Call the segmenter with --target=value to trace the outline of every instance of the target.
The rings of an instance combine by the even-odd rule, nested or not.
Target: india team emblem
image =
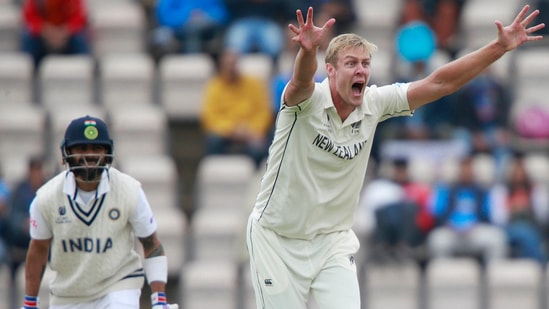
[[[65,206],[61,206],[58,208],[58,212],[60,216],[64,216],[66,213],[66,208]]]
[[[114,208],[109,211],[109,218],[114,221],[119,219],[120,215],[120,211],[118,209]]]
[[[96,121],[94,120],[87,120],[84,122],[85,128],[83,134],[89,140],[95,140],[98,136],[98,131],[96,127]]]
[[[89,140],[95,140],[98,136],[98,131],[96,127],[91,125],[88,125],[84,130],[84,136]]]

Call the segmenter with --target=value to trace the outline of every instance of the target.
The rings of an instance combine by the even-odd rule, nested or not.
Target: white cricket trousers
[[[251,215],[247,227],[247,244],[250,257],[251,277],[255,294],[257,309],[278,309],[283,308],[306,309],[309,298],[313,296],[321,309],[360,309],[360,295],[354,256],[359,248],[359,242],[354,232],[350,230],[319,235],[311,240],[295,239],[283,237],[271,230],[263,227]]]
[[[141,290],[137,289],[128,289],[126,290],[114,291],[100,298],[90,302],[66,305],[53,305],[48,308],[52,309],[120,309],[139,309],[140,303]]]

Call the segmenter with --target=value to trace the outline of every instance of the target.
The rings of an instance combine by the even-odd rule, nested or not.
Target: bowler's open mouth
[[[352,84],[352,91],[354,95],[361,95],[363,91],[365,84],[361,82],[356,82]]]

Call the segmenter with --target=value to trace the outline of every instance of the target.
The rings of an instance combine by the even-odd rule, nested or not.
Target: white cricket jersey
[[[327,78],[321,83],[317,83],[311,97],[296,106],[290,107],[283,105],[277,117],[275,137],[269,151],[267,166],[252,215],[263,226],[273,230],[282,236],[301,239],[311,239],[320,234],[351,229],[365,175],[375,130],[378,123],[388,118],[396,116],[411,115],[406,93],[409,84],[394,84],[381,87],[371,86],[367,88],[362,105],[356,108],[343,123],[333,104]]]
[[[138,255],[134,248],[135,236],[143,237],[151,235],[157,228],[139,181],[111,167],[108,172],[104,172],[96,194],[87,204],[79,197],[73,174],[65,171],[57,175],[37,191],[36,197],[31,206],[31,238],[42,239],[52,238],[51,247],[50,267],[58,274],[50,284],[51,303],[56,305],[86,302],[102,296],[112,291],[127,289],[140,289],[144,281],[144,272]],[[137,214],[138,209],[143,212]]]

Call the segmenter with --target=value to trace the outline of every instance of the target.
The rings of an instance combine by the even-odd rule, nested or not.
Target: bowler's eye
[[[351,68],[355,67],[356,65],[356,61],[347,61],[346,63],[345,61],[345,66]]]

